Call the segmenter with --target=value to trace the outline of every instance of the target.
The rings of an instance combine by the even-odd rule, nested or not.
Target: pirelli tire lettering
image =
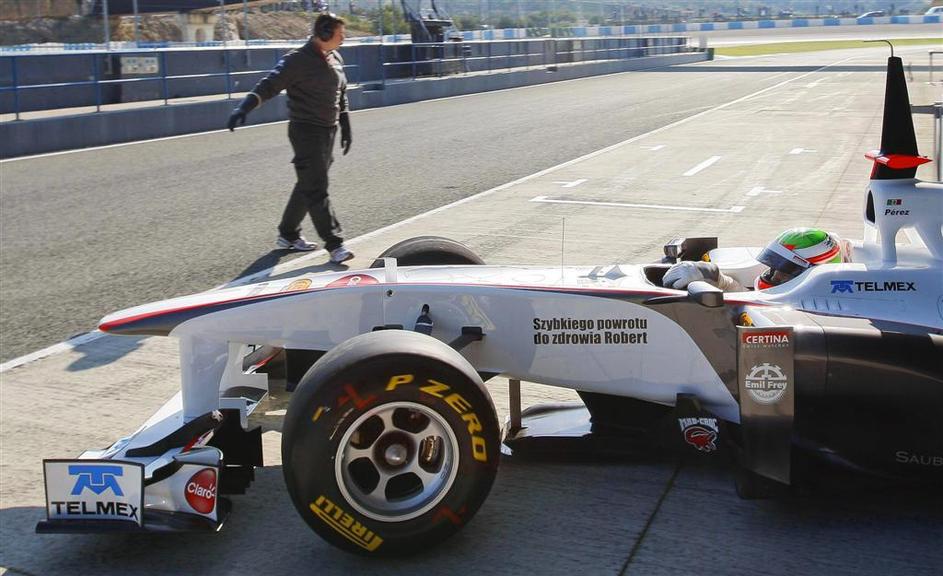
[[[499,427],[494,407],[479,375],[458,352],[430,336],[396,329],[360,335],[328,352],[308,371],[295,390],[284,423],[282,445],[283,469],[288,490],[297,511],[314,531],[338,548],[365,555],[396,555],[425,549],[457,532],[476,512],[490,490],[496,474],[500,451]]]

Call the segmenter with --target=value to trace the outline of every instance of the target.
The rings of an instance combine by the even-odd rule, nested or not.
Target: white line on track
[[[555,181],[554,183],[558,184],[562,184],[561,188],[570,188],[578,186],[583,183],[589,180],[584,178],[573,181]]]
[[[730,208],[712,208],[692,207],[665,205],[625,203],[615,202],[589,201],[585,201],[554,199],[543,196],[538,196],[531,199],[530,202],[582,205],[651,209],[683,211],[734,213],[742,212],[745,206],[733,206]]]
[[[694,175],[707,168],[718,161],[722,156],[712,156],[687,171],[682,175],[686,176],[690,176]]]
[[[451,203],[364,234],[346,242],[350,245],[361,242],[426,217],[434,215],[462,204],[488,196],[519,184],[606,153],[647,137],[687,123],[713,112],[721,110],[774,90],[780,87],[826,69],[863,56],[850,56],[805,73],[782,81],[773,85],[658,128],[563,163]],[[105,334],[96,330],[44,349],[6,362],[0,365],[0,373],[65,350],[69,350],[102,337]],[[327,253],[322,249],[246,277],[240,278],[216,288],[239,286],[295,269],[310,260],[324,257]],[[89,148],[80,150],[47,154],[54,155],[95,150],[100,148]],[[0,163],[33,158],[38,156],[32,156],[1,161]],[[182,135],[165,138],[161,140],[186,137],[195,135]]]

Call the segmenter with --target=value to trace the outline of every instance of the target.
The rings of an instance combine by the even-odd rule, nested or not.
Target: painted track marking
[[[615,207],[668,210],[679,211],[688,211],[722,213],[739,213],[743,211],[744,206],[733,206],[729,208],[716,208],[694,207],[664,205],[593,201],[584,201],[557,199],[549,198],[545,196],[538,196],[531,199],[530,202],[561,204],[584,205]]]
[[[682,176],[691,176],[696,174],[712,165],[718,161],[722,156],[712,156],[685,172]]]

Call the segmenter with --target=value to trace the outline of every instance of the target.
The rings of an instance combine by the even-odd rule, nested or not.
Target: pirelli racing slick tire
[[[342,549],[364,555],[402,555],[426,549],[454,534],[473,517],[489,492],[495,477],[500,454],[499,426],[491,399],[474,368],[455,350],[428,335],[398,330],[384,330],[356,336],[331,350],[309,369],[294,392],[284,421],[282,445],[283,470],[288,491],[297,510],[312,529],[330,543]]]
[[[383,266],[383,258],[396,258],[399,265],[406,266],[437,265],[483,265],[484,261],[464,244],[448,238],[436,236],[421,236],[404,240],[392,246],[383,252],[372,264],[370,268],[379,268]]]

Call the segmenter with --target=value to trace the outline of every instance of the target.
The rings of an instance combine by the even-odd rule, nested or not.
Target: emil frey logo
[[[117,480],[118,476],[123,476],[123,471],[120,466],[104,465],[69,465],[68,470],[69,475],[78,477],[70,495],[81,495],[86,488],[99,496],[109,489],[117,496],[125,496]]]
[[[760,365],[754,365],[745,379],[745,387],[756,402],[763,404],[774,404],[784,395],[788,386],[787,378],[779,366],[767,363]]]

